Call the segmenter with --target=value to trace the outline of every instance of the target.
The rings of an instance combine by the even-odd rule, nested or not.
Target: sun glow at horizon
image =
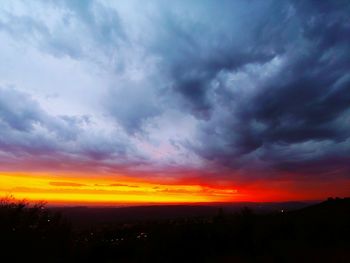
[[[131,179],[121,178],[102,178],[62,177],[58,178],[53,176],[45,175],[26,175],[18,173],[2,173],[0,176],[0,196],[6,196],[11,195],[18,199],[24,199],[35,202],[40,201],[44,201],[50,204],[87,204],[127,204],[160,203],[185,203],[208,202],[221,202],[232,201],[239,195],[237,189],[206,186],[195,184],[168,184],[149,182],[136,181]]]

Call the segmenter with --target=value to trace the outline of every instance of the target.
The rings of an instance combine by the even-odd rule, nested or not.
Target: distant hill
[[[297,210],[297,211],[293,212],[300,215],[311,215],[319,217],[326,216],[349,216],[350,212],[350,198],[330,198],[325,201],[308,206],[305,207]]]
[[[317,262],[350,263],[350,199],[335,198],[322,202],[310,204],[297,202],[277,203],[249,203],[198,205],[154,206],[111,208],[71,207],[47,208],[40,206],[29,206],[25,203],[0,202],[0,262],[126,262],[175,262],[226,262],[249,263],[255,262],[274,263]]]
[[[315,202],[285,202],[275,203],[271,202],[267,203],[241,202],[238,203],[221,203],[205,204],[183,205],[155,205],[141,206],[119,207],[87,207],[83,206],[75,207],[55,207],[51,208],[52,211],[59,212],[73,223],[82,226],[90,224],[108,223],[117,222],[129,222],[153,220],[159,220],[185,218],[216,216],[220,208],[226,213],[232,213],[240,211],[242,208],[247,207],[251,209],[256,213],[267,213],[275,211],[290,211],[303,208]]]

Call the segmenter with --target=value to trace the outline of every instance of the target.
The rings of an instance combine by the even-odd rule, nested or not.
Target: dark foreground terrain
[[[221,205],[221,209],[217,206],[159,206],[124,208],[47,208],[40,204],[35,206],[4,200],[0,203],[0,262],[343,262],[350,263],[350,198],[341,199],[337,198],[307,206],[301,203]]]

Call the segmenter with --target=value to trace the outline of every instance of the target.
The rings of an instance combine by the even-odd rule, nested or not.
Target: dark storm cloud
[[[242,1],[234,2],[225,1],[221,3],[206,2],[205,8],[201,7],[197,14],[189,12],[188,16],[184,15],[179,15],[167,9],[164,11],[155,42],[150,49],[164,58],[163,68],[170,80],[172,90],[186,101],[184,103],[195,116],[206,119],[210,117],[213,102],[211,97],[213,86],[211,82],[221,71],[234,71],[250,63],[263,63],[269,61],[281,51],[282,41],[286,41],[283,30],[289,31],[288,25],[272,29],[276,35],[280,35],[278,41],[269,41],[263,45],[259,43],[267,41],[263,31],[265,26],[284,19],[283,14],[287,12],[286,7],[276,2],[274,6],[269,4],[263,5],[258,2],[251,3]],[[191,8],[193,4],[185,3],[181,11],[186,14],[186,8]],[[255,22],[250,20],[254,15]]]
[[[349,143],[350,131],[349,118],[350,96],[350,24],[349,17],[350,5],[347,1],[323,2],[320,7],[318,1],[292,1],[293,15],[287,23],[294,23],[299,25],[299,29],[289,36],[289,42],[278,42],[284,45],[276,55],[285,58],[285,63],[281,66],[279,73],[263,81],[255,83],[257,88],[253,94],[238,103],[240,108],[224,119],[208,121],[202,134],[203,140],[209,141],[216,137],[226,146],[217,150],[217,143],[200,149],[199,153],[209,159],[215,159],[220,163],[233,166],[240,166],[253,165],[257,160],[278,169],[288,168],[295,171],[312,170],[325,172],[334,169],[334,162],[339,169],[349,171],[349,160],[346,156],[350,155]],[[307,143],[293,154],[300,157],[293,161],[293,156],[279,157],[279,152],[302,143]],[[263,37],[274,43],[280,40],[275,33],[281,31],[277,29],[269,32]],[[308,146],[307,142],[323,142],[330,142],[320,146],[319,150]],[[226,112],[232,110],[230,103],[236,104],[235,98],[225,100]],[[260,42],[257,38],[257,50],[264,50],[265,41]],[[287,24],[279,23],[271,26],[284,28]],[[308,158],[303,157],[305,152],[309,152]],[[221,133],[214,132],[221,129]],[[337,153],[342,148],[341,152]]]
[[[97,1],[50,1],[41,3],[56,18],[46,22],[30,14],[20,15],[5,11],[0,19],[0,29],[18,42],[22,40],[30,43],[41,52],[60,58],[69,57],[64,63],[76,62],[69,70],[81,63],[90,70],[92,78],[98,76],[95,89],[87,98],[99,105],[90,111],[107,119],[106,127],[114,131],[107,136],[101,134],[104,128],[96,129],[93,117],[86,118],[78,114],[62,117],[45,112],[39,104],[22,93],[8,89],[0,89],[0,102],[1,150],[22,152],[30,151],[59,152],[68,163],[72,153],[83,167],[84,161],[95,164],[100,162],[109,167],[140,162],[153,168],[170,166],[183,159],[208,170],[229,173],[242,172],[254,170],[256,175],[261,177],[283,171],[327,175],[332,171],[344,175],[349,174],[350,138],[350,1],[293,1],[150,1],[142,7],[138,1],[119,2],[114,4]],[[79,91],[90,92],[83,86]],[[164,156],[171,156],[170,160],[164,161]],[[73,97],[82,95],[72,92]]]

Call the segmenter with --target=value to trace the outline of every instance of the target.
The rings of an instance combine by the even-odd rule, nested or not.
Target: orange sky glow
[[[27,175],[20,173],[2,173],[0,177],[0,194],[3,196],[13,196],[18,199],[25,199],[29,201],[44,201],[54,204],[132,204],[159,203],[183,203],[206,202],[222,202],[234,200],[238,193],[237,189],[226,187],[213,187],[194,184],[170,184],[147,182],[130,178],[121,177],[117,178],[100,178],[96,177],[86,178],[75,176],[57,177],[50,175]]]
[[[297,184],[291,181],[267,182],[259,182],[245,186],[234,187],[233,185],[215,183],[211,185],[193,181],[166,182],[148,181],[144,179],[124,176],[90,176],[75,174],[61,175],[12,172],[0,173],[0,197],[12,196],[17,199],[24,199],[30,202],[44,201],[52,205],[121,205],[164,204],[199,203],[254,201],[314,200],[320,200],[332,195],[335,188],[345,196],[350,186],[350,181],[318,182]]]

